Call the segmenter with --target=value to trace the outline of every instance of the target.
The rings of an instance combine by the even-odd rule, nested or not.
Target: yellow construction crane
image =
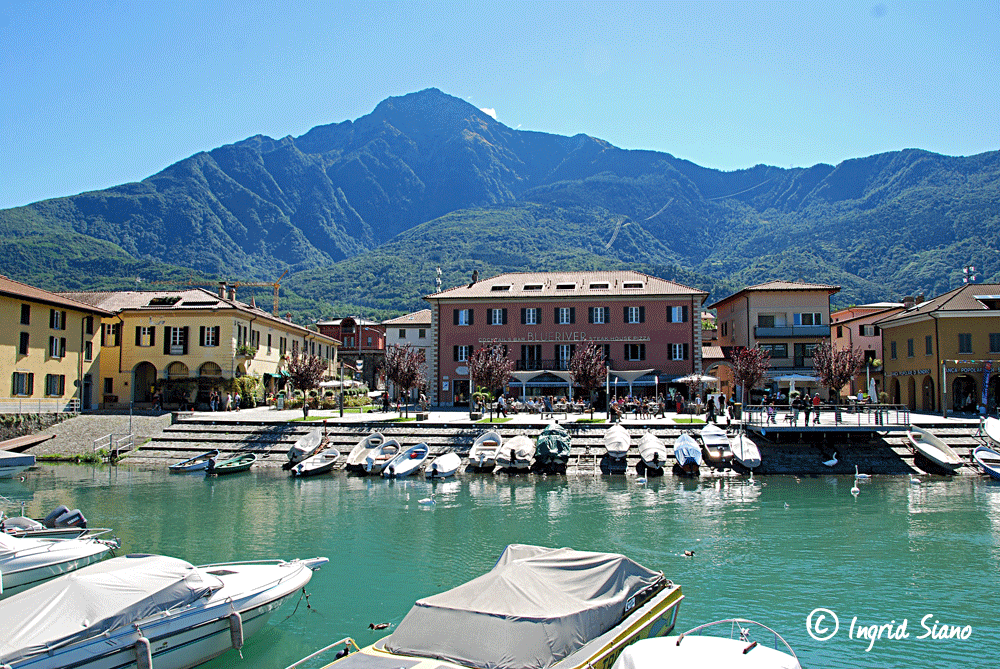
[[[279,279],[273,282],[240,282],[238,281],[232,284],[234,287],[245,286],[251,286],[262,287],[269,286],[273,287],[273,308],[272,312],[274,316],[278,317],[279,307],[279,291],[281,279],[287,274],[288,270],[286,270],[279,278]]]
[[[255,287],[273,287],[273,315],[277,317],[279,309],[279,292],[281,279],[288,273],[287,269],[275,282],[249,282],[237,281],[233,282],[219,281],[215,282],[209,281],[198,281],[193,279],[186,281],[158,281],[150,282],[150,285],[171,285],[194,286],[202,287],[209,286],[225,285],[233,288],[237,288],[242,286]]]

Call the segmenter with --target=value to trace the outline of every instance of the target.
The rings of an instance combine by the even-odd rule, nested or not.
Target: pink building
[[[880,359],[882,348],[882,332],[876,321],[889,317],[904,310],[903,303],[881,302],[850,307],[831,313],[831,340],[834,348],[840,350],[854,349],[863,351],[866,363],[849,385],[840,390],[844,396],[868,392],[870,381],[875,378],[877,391],[883,390],[882,373],[882,364],[872,364]]]
[[[432,312],[432,342],[429,360],[429,400],[436,405],[467,405],[470,392],[468,358],[475,349],[494,342],[504,345],[520,379],[510,382],[509,389],[514,395],[568,395],[568,383],[558,374],[566,371],[577,346],[592,342],[604,347],[608,368],[623,372],[649,370],[632,381],[633,394],[653,395],[657,385],[662,393],[671,381],[701,369],[701,306],[708,293],[634,271],[615,271],[543,273],[508,273],[427,296]],[[618,392],[627,393],[628,383],[618,378]]]

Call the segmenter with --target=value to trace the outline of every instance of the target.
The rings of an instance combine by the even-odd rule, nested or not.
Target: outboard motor
[[[87,528],[87,520],[79,509],[72,509],[74,510],[68,511],[57,518],[55,522],[55,527],[64,528],[68,527]]]
[[[50,529],[56,527],[55,524],[58,518],[64,514],[69,512],[69,508],[64,505],[59,505],[46,516],[43,520],[45,527]]]

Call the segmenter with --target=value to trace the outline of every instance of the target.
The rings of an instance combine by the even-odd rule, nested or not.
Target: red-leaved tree
[[[415,349],[410,344],[402,345],[391,345],[386,348],[384,367],[386,378],[394,384],[396,388],[405,392],[408,397],[412,389],[426,383],[425,372],[426,363],[424,349]],[[405,409],[408,416],[408,402],[405,402]]]
[[[735,383],[742,388],[741,402],[748,402],[750,390],[758,384],[765,376],[770,368],[770,353],[758,346],[752,348],[740,347],[733,352],[732,365]]]
[[[469,372],[474,391],[476,387],[485,388],[490,394],[491,399],[494,391],[501,390],[510,378],[514,368],[514,362],[507,358],[503,346],[499,344],[490,344],[473,351],[468,361]],[[492,404],[491,402],[490,415],[492,421]]]
[[[864,353],[859,349],[835,349],[830,342],[822,342],[813,350],[813,363],[814,369],[822,384],[830,390],[830,395],[833,401],[839,402],[839,390],[849,383],[856,375],[864,363]]]
[[[575,384],[579,386],[591,401],[593,400],[593,393],[604,384],[607,376],[607,368],[605,362],[603,347],[591,342],[586,342],[582,345],[577,347],[569,363],[569,370]],[[590,414],[593,418],[593,407]]]
[[[294,389],[303,391],[303,407],[304,417],[308,417],[309,401],[308,391],[317,389],[327,370],[327,361],[317,356],[301,353],[298,349],[294,349],[288,361],[286,370]]]

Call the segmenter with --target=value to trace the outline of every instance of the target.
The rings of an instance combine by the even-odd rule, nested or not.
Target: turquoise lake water
[[[282,668],[330,642],[351,635],[363,646],[382,635],[368,630],[369,623],[399,622],[416,599],[458,585],[490,569],[507,543],[526,543],[622,553],[678,582],[684,591],[677,632],[721,617],[750,617],[783,633],[806,667],[955,667],[996,666],[995,652],[1000,645],[995,583],[1000,566],[1000,486],[975,476],[928,480],[914,486],[904,477],[878,477],[861,483],[857,499],[850,494],[854,477],[768,477],[751,484],[744,478],[702,480],[652,479],[644,486],[632,478],[591,476],[547,478],[470,474],[446,482],[389,481],[342,474],[296,481],[273,469],[208,480],[200,475],[171,475],[160,469],[58,465],[33,468],[25,481],[0,481],[0,495],[26,503],[28,515],[41,516],[59,504],[82,509],[92,525],[114,528],[126,552],[162,552],[197,564],[235,560],[327,556],[331,563],[314,575],[308,589],[312,611],[294,601],[275,613],[265,631],[249,640],[242,657],[230,652],[205,667]],[[826,641],[815,640],[806,628],[809,615],[820,607],[838,616],[840,630]],[[895,634],[905,619],[908,638],[878,639],[869,652],[859,628],[892,623]],[[925,622],[968,627],[966,639],[923,639]],[[833,632],[831,613],[811,619]],[[437,505],[418,505],[433,489]]]

